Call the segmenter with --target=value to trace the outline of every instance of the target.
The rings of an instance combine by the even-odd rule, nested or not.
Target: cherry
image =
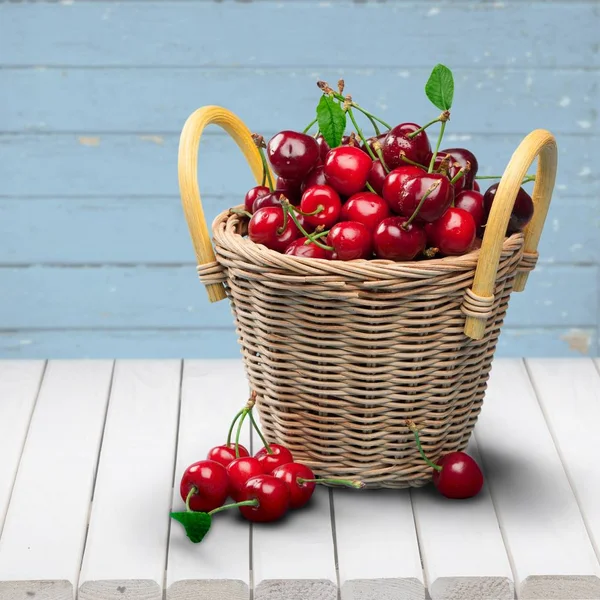
[[[476,226],[475,221],[470,213],[460,208],[451,207],[438,219],[431,223],[427,224],[426,229],[427,238],[430,245],[439,249],[440,253],[444,255],[459,255],[463,254],[470,249],[474,241],[476,234]]]
[[[329,246],[334,248],[333,260],[344,260],[365,259],[370,257],[372,253],[372,243],[371,234],[366,226],[362,223],[351,221],[343,221],[334,225],[331,229],[327,237]]]
[[[350,135],[343,135],[340,144],[342,146],[352,146],[358,148],[362,150],[360,137],[356,133],[354,136]]]
[[[260,462],[254,457],[248,456],[237,458],[230,462],[226,469],[229,479],[229,494],[234,500],[239,501],[241,496],[241,491],[247,481],[251,478],[264,472]]]
[[[180,495],[185,502],[191,492],[193,492],[188,501],[189,508],[194,511],[210,511],[224,504],[228,494],[229,482],[226,468],[221,464],[212,460],[203,460],[190,465],[183,474],[180,485]]]
[[[316,137],[316,141],[319,148],[319,162],[324,163],[327,155],[330,150],[330,147],[321,134]]]
[[[461,164],[451,155],[445,152],[440,151],[436,156],[434,163],[434,170],[438,171],[447,176],[451,180],[457,176],[461,169]],[[459,178],[458,178],[453,185],[456,194],[465,189],[470,189],[465,186],[466,182],[465,178],[468,174],[464,174]],[[441,172],[440,170],[444,161],[445,168]]]
[[[375,142],[379,143],[383,150],[383,144],[386,137],[389,132],[384,132],[377,135],[372,136],[366,139],[367,144],[372,151],[377,157],[377,152],[375,148]],[[366,146],[363,142],[361,145],[361,149],[367,153]]]
[[[312,213],[320,209],[316,214],[307,214],[303,215],[306,222],[316,227],[322,225],[325,229],[329,228],[337,222],[342,208],[342,202],[337,192],[331,187],[327,185],[318,185],[307,188],[303,194],[300,204],[301,211],[305,213]]]
[[[299,203],[301,195],[301,191],[302,179],[298,180],[278,177],[276,181],[275,190],[276,193],[285,195],[290,202],[295,205]]]
[[[464,499],[472,497],[478,494],[483,485],[483,475],[478,465],[474,459],[464,452],[451,452],[441,458],[437,463],[442,470],[434,469],[433,474],[433,483],[443,496],[453,499]]]
[[[373,162],[369,175],[368,180],[369,185],[374,189],[377,194],[382,195],[384,183],[387,176],[387,173],[379,159]]]
[[[427,195],[419,210],[418,214],[419,220],[430,222],[439,218],[448,208],[452,204],[454,197],[454,190],[450,181],[445,175],[433,173],[421,173],[405,177],[396,208],[404,216],[410,217],[418,206],[425,195]]]
[[[400,261],[412,260],[425,249],[427,239],[424,229],[413,222],[407,225],[407,217],[389,217],[380,222],[373,234],[373,242],[375,254],[379,258]]]
[[[507,230],[507,235],[522,231],[532,218],[534,210],[534,205],[531,196],[521,187],[518,192],[515,201],[509,220]],[[499,184],[498,182],[489,187],[486,191],[483,198],[485,214],[487,221]]]
[[[385,178],[382,190],[382,195],[388,204],[391,210],[396,213],[400,213],[400,201],[402,194],[402,187],[405,180],[410,176],[419,176],[427,172],[419,167],[408,165],[403,165],[391,171]]]
[[[325,161],[324,170],[328,183],[340,194],[349,196],[364,189],[371,169],[372,163],[371,158],[360,149],[356,147],[346,146],[341,146],[331,150],[328,154]]]
[[[325,176],[324,169],[323,165],[319,165],[314,168],[306,177],[303,181],[301,187],[301,191],[303,192],[310,187],[317,185],[327,185],[327,180]]]
[[[465,210],[470,213],[474,220],[477,228],[481,227],[484,223],[485,215],[483,196],[480,192],[473,190],[465,190],[457,194],[454,201],[454,207]]]
[[[314,138],[306,134],[287,130],[278,133],[267,143],[267,156],[275,174],[281,177],[297,180],[302,179],[313,167],[319,158],[320,152],[319,144]]]
[[[255,454],[255,458],[261,466],[263,473],[269,474],[276,468],[281,465],[288,463],[293,462],[293,458],[291,452],[283,446],[278,444],[269,444],[271,453],[264,447]]]
[[[258,244],[262,244],[268,248],[281,252],[283,252],[292,241],[300,236],[300,232],[291,218],[287,218],[287,223],[283,231],[282,229],[284,222],[284,212],[281,206],[262,208],[253,214],[248,226],[248,235],[251,240]]]
[[[293,241],[285,250],[285,254],[290,255],[308,258],[323,259],[331,259],[331,251],[325,249],[313,243],[305,243],[309,238],[303,237]]]
[[[236,451],[234,442],[227,445],[227,444],[214,447],[208,452],[207,457],[208,460],[212,460],[221,464],[226,467],[234,460],[236,459]],[[239,457],[248,457],[250,452],[242,445],[238,444],[239,453]]]
[[[461,178],[463,182],[459,189],[472,189],[478,169],[478,162],[474,154],[466,148],[449,148],[442,151],[452,156],[458,164],[458,170],[466,166],[468,161],[470,166],[468,172]],[[457,185],[460,181],[460,178],[456,183]]]
[[[241,501],[248,501],[256,500],[259,503],[255,506],[239,506],[239,509],[244,518],[252,522],[270,522],[275,521],[283,517],[289,508],[290,494],[287,484],[283,481],[271,475],[261,474],[249,479],[244,486],[241,493]]]
[[[342,221],[353,221],[362,223],[372,232],[382,220],[390,216],[389,208],[385,200],[376,194],[369,192],[360,192],[350,197],[341,209],[340,217]]]
[[[308,466],[298,463],[292,462],[278,467],[273,471],[272,475],[286,483],[289,489],[290,495],[290,509],[299,509],[308,503],[314,492],[316,485],[315,481],[301,481],[304,480],[311,480],[315,479],[314,473]]]
[[[253,212],[253,205],[255,201],[259,198],[270,194],[269,188],[265,186],[255,186],[246,193],[244,202],[245,206],[245,210],[251,213]]]
[[[253,203],[252,211],[249,212],[255,213],[262,208],[271,207],[277,207],[281,206],[281,192],[273,192],[263,195],[259,196]]]
[[[383,143],[383,156],[388,168],[393,169],[403,164],[402,155],[404,154],[406,158],[422,165],[427,165],[431,152],[431,146],[427,135],[424,130],[411,139],[407,136],[420,128],[417,124],[411,123],[401,123],[390,130],[386,136]]]
[[[478,182],[476,181],[473,182],[473,187],[472,189],[476,191],[480,191],[480,186]]]

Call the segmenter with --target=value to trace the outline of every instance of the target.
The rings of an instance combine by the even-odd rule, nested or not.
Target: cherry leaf
[[[443,111],[450,110],[452,105],[454,90],[454,80],[451,70],[447,67],[441,64],[437,64],[433,69],[425,87],[425,92],[430,101],[438,108]]]
[[[196,512],[186,511],[184,512],[174,512],[170,513],[171,517],[179,522],[184,526],[187,536],[193,543],[197,543],[201,542],[210,529],[212,518],[208,513],[202,512]]]
[[[330,148],[334,148],[340,145],[346,126],[346,114],[332,96],[323,95],[320,100],[316,110],[317,114],[318,123],[320,131]]]

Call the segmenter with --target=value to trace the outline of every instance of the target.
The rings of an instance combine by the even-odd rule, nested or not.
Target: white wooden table
[[[293,513],[283,524],[252,527],[232,512],[221,514],[203,544],[191,545],[179,524],[169,520],[169,511],[184,506],[178,494],[178,480],[186,465],[205,456],[208,447],[221,443],[230,418],[246,399],[247,389],[240,361],[98,361],[0,362],[0,600],[51,600],[82,599],[263,600],[393,600],[430,598],[464,600],[521,598],[600,599],[600,364],[584,360],[496,360],[484,406],[470,451],[482,461],[487,484],[478,498],[461,502],[445,500],[429,488],[409,491],[363,491],[318,489],[310,508]]]

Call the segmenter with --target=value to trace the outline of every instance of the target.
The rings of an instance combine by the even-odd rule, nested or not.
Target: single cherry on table
[[[239,506],[239,510],[246,520],[253,522],[271,522],[276,521],[283,517],[289,508],[290,492],[287,484],[280,479],[268,474],[262,474],[251,478],[247,481],[241,491],[240,497],[240,501],[245,502],[255,500],[257,505],[251,506]]]
[[[259,463],[264,473],[269,474],[276,468],[287,463],[293,462],[293,457],[290,451],[282,445],[274,443],[270,443],[269,446],[270,452],[265,446],[254,455],[256,459]]]
[[[228,465],[226,469],[229,480],[229,495],[235,500],[239,502],[242,488],[249,479],[257,475],[264,473],[264,469],[258,460],[255,457],[248,456],[235,459]]]
[[[223,505],[228,495],[229,487],[229,480],[226,468],[221,464],[212,460],[203,460],[192,464],[184,471],[180,484],[180,495],[192,511],[209,511]]]

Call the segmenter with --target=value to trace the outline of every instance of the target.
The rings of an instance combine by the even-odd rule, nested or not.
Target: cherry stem
[[[295,212],[304,216],[313,216],[317,214],[318,214],[324,210],[324,206],[320,204],[314,211],[308,213],[301,210],[297,207],[295,207],[291,210],[294,210]]]
[[[466,173],[470,171],[470,162],[467,161],[466,165],[462,167],[461,168],[454,178],[451,179],[450,183],[453,184],[460,179],[466,175]]]
[[[390,170],[387,165],[384,159],[383,154],[381,147],[379,143],[375,143],[374,145],[376,153],[379,159],[379,160],[385,171],[385,172],[389,174]]]
[[[294,208],[290,204],[287,200],[281,204],[284,208],[284,213],[289,211],[289,215],[304,237],[308,238],[312,242],[323,249],[333,251],[334,248],[323,244],[309,234],[300,223],[294,213]]]
[[[288,211],[284,209],[283,212],[283,223],[281,227],[277,230],[277,235],[282,235],[284,232],[288,224]],[[285,196],[281,194],[280,199],[283,207],[283,201],[285,198]]]
[[[444,120],[446,113],[444,112],[439,116],[413,132],[409,133],[406,137],[409,139],[412,139],[432,125],[436,123]]]
[[[192,511],[189,505],[189,503],[193,495],[194,496],[198,491],[198,489],[194,486],[192,486],[189,491],[187,495],[185,503],[187,512],[195,512],[193,511]]]
[[[309,124],[303,131],[304,134],[306,134],[312,127],[314,125],[317,123],[318,119],[316,116],[315,119],[309,123]]]
[[[438,188],[441,183],[441,180],[438,180],[424,193],[419,203],[415,209],[413,213],[405,223],[403,223],[401,227],[406,230],[407,228],[417,216],[424,202],[430,194]]]
[[[267,441],[260,429],[254,418],[253,414],[250,410],[249,416],[251,423],[253,427],[259,436],[264,447],[267,451],[268,454],[273,454],[273,451]]]
[[[348,106],[347,112],[350,117],[353,124],[368,153],[374,161],[377,159],[371,148],[367,142],[362,131],[358,125],[354,116],[352,109]]]
[[[441,123],[440,133],[439,134],[435,150],[431,158],[428,170],[428,173],[432,173],[435,162],[441,143],[444,134],[447,121],[443,120]]]
[[[366,116],[371,119],[373,119],[383,125],[387,130],[391,129],[391,125],[390,125],[381,119],[371,113],[353,101],[351,103],[351,107],[355,108],[361,112]],[[333,94],[336,98],[340,100],[345,101],[344,95],[334,92]]]
[[[243,209],[241,209],[231,208],[230,211],[231,213],[241,215],[250,218],[252,217],[252,214],[249,212]]]
[[[376,194],[377,193],[373,187],[367,182],[366,181],[365,187],[371,192]]]
[[[308,245],[309,243],[313,243],[314,241],[326,236],[329,234],[329,230],[328,230],[317,233],[317,235],[313,234],[312,239],[307,239],[304,243],[304,245]]]
[[[427,169],[427,166],[421,164],[414,161],[410,159],[405,155],[403,151],[400,155],[400,159],[408,164],[415,166],[416,166],[425,170]]]
[[[494,179],[498,179],[498,180],[502,178],[502,176],[498,176],[493,175],[489,176],[476,176],[475,179],[478,180]],[[529,182],[534,181],[535,181],[536,177],[535,173],[530,175],[527,175],[522,181],[522,185]]]
[[[228,448],[231,444],[231,437],[232,439],[233,430],[237,421],[242,414],[244,410],[245,409],[241,409],[235,416],[231,424],[228,432],[227,441],[227,446]]]
[[[311,479],[297,478],[297,483],[301,485],[305,483],[328,484],[336,484],[357,489],[364,488],[364,483],[357,481],[348,480],[340,479],[335,479],[321,478]]]
[[[408,421],[407,424],[413,433],[415,437],[417,447],[421,455],[427,464],[437,471],[442,471],[442,467],[432,462],[426,455],[422,447],[417,427],[412,421]]]
[[[207,514],[212,515],[222,511],[243,506],[251,506],[255,507],[259,506],[259,502],[258,499],[248,500],[222,506],[214,509]]]
[[[243,423],[247,414],[249,413],[251,409],[245,408],[241,411],[241,415],[239,419],[235,442],[235,452],[236,458],[240,458],[239,447],[239,440],[241,436],[241,432]]]
[[[267,164],[266,156],[265,155],[262,146],[257,143],[256,142],[256,146],[259,152],[263,168],[263,182],[265,175],[268,180],[268,186],[271,193],[274,191],[274,186],[270,170]]]

